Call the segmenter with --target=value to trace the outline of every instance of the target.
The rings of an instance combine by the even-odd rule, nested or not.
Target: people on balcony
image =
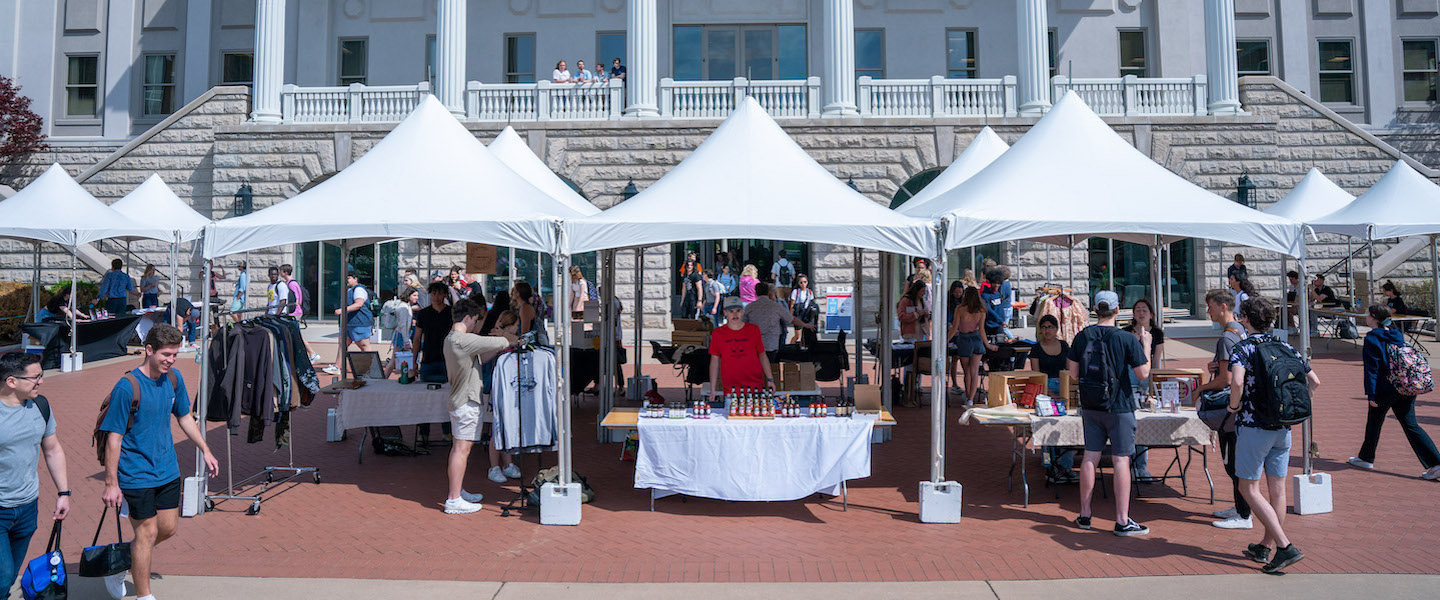
[[[574,81],[565,61],[561,60],[557,62],[555,69],[552,72],[552,77],[551,81],[554,83],[572,83]]]
[[[597,81],[592,73],[587,70],[584,60],[577,60],[577,69],[573,81],[577,83],[593,83]]]
[[[623,81],[626,77],[627,70],[622,64],[620,58],[614,58],[612,64],[609,74],[610,78],[617,78]]]
[[[594,74],[594,80],[598,83],[608,83],[610,77],[606,71],[603,64],[603,60],[597,60],[595,65]]]

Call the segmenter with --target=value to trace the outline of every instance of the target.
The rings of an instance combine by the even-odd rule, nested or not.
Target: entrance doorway
[[[342,266],[339,246],[317,242],[296,244],[295,277],[304,290],[307,298],[306,317],[324,320],[335,319],[334,311],[341,307],[343,292],[340,281],[347,269],[357,272],[360,284],[372,292],[372,302],[378,306],[394,296],[399,282],[398,241],[351,248],[348,261]]]
[[[1090,290],[1111,290],[1119,294],[1123,307],[1131,307],[1139,298],[1153,298],[1155,285],[1149,248],[1144,245],[1097,237],[1089,239]],[[1168,245],[1163,252],[1161,281],[1164,285],[1162,297],[1166,306],[1194,311],[1193,240],[1185,239]]]

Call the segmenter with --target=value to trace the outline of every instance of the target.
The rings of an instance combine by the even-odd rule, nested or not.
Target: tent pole
[[[1368,307],[1375,295],[1374,290],[1376,286],[1374,267],[1374,243],[1373,226],[1367,232],[1367,250],[1368,254],[1367,265],[1367,292],[1362,304],[1353,307],[1356,311],[1363,312]]]
[[[348,362],[347,358],[349,341],[346,329],[348,313],[348,291],[346,287],[347,279],[349,245],[347,240],[342,239],[340,245],[339,288],[340,292],[339,296],[338,335],[337,339],[339,346],[336,359],[341,363],[339,367],[341,380],[346,379],[348,374]]]
[[[558,465],[560,469],[560,486],[568,486],[571,482],[571,437],[570,352],[571,348],[570,331],[571,312],[569,303],[570,287],[567,282],[569,255],[561,253],[552,255],[554,271],[555,322],[557,329],[555,340],[558,371],[557,400],[559,404],[557,413],[558,419]]]
[[[1115,269],[1114,252],[1114,238],[1107,238],[1107,250],[1106,265],[1107,279],[1105,289],[1110,291],[1114,291],[1114,273]]]
[[[433,275],[433,262],[434,239],[427,240],[427,265],[425,274],[421,284],[424,285],[427,291],[424,293],[428,294],[428,287]]]
[[[893,296],[893,254],[886,252],[879,252],[880,285],[879,306],[880,323],[877,328],[877,334],[879,355],[878,362],[879,371],[877,375],[880,380],[883,406],[888,410],[893,410],[893,395],[895,391],[892,387],[891,374],[892,362],[891,358],[893,340],[891,336],[890,322],[893,317],[893,309],[889,299]]]
[[[78,338],[77,332],[78,330],[78,293],[79,295],[77,276],[75,261],[76,258],[77,246],[71,246],[70,264],[71,276],[70,300],[71,308],[71,336],[70,353],[72,356],[72,361],[77,348]]]
[[[633,268],[633,302],[632,319],[634,327],[634,345],[633,376],[632,385],[627,386],[627,396],[640,401],[647,390],[640,389],[642,373],[642,340],[644,308],[643,303],[643,247],[636,247]]]
[[[209,352],[211,317],[211,311],[207,298],[201,306],[202,312],[199,336],[200,343],[199,352],[200,364],[199,389],[197,401],[198,424],[202,440],[206,439],[208,404],[210,393]],[[203,459],[203,454],[200,449],[195,448],[195,476],[200,478],[200,495],[204,495],[208,489],[208,476]],[[208,282],[212,269],[212,260],[203,259],[203,278]],[[172,291],[172,298],[176,295]]]
[[[31,308],[32,320],[39,322],[39,302],[40,294],[39,290],[41,282],[41,242],[35,240],[34,245],[33,278],[31,300]]]
[[[861,318],[862,313],[863,267],[864,252],[862,248],[854,247],[854,292],[852,296],[852,326],[855,350],[855,366],[854,371],[855,383],[859,385],[865,382],[864,374],[863,344],[863,322]]]
[[[1053,273],[1051,261],[1052,249],[1052,244],[1045,244],[1045,249],[1046,283],[1050,283],[1050,281],[1053,277]]]
[[[1359,303],[1356,294],[1356,289],[1354,277],[1353,260],[1353,238],[1347,235],[1346,237],[1346,256],[1344,260],[1346,271],[1347,285],[1352,306],[1352,309],[1358,308]],[[1302,279],[1301,283],[1303,288],[1309,286],[1310,282]],[[1308,290],[1306,293],[1308,298]]]
[[[513,288],[518,274],[516,264],[516,250],[511,246],[508,250],[509,263],[508,264],[508,279],[512,288]]]
[[[1437,236],[1433,234],[1430,237],[1430,253],[1434,296],[1432,296],[1432,306],[1428,308],[1431,312],[1432,317],[1440,316],[1440,256],[1437,256]],[[1437,329],[1436,339],[1440,339],[1440,329]]]
[[[931,324],[931,378],[932,448],[931,481],[938,484],[945,481],[945,421],[947,397],[946,383],[946,336],[948,325],[948,318],[935,317],[932,311]],[[939,290],[945,290],[947,252],[943,251],[944,229],[943,220],[938,234],[941,245],[932,275],[933,302],[932,306],[940,305],[941,296]]]
[[[1301,322],[1300,333],[1301,354],[1308,362],[1310,358],[1310,329],[1308,325],[1309,307],[1309,301],[1301,301],[1297,294],[1297,299],[1299,307],[1299,318]],[[1313,473],[1312,456],[1311,449],[1313,441],[1313,418],[1305,421],[1302,428],[1302,441],[1303,473],[1308,476]],[[1308,272],[1306,255],[1305,242],[1303,234],[1300,243],[1300,254],[1298,258],[1300,275],[1303,283]]]
[[[1280,321],[1284,329],[1288,330],[1290,328],[1289,323],[1290,303],[1287,296],[1288,289],[1288,277],[1286,276],[1288,269],[1288,256],[1282,255],[1280,258],[1280,276],[1281,290],[1280,294],[1281,302],[1279,303]]]
[[[1074,281],[1074,235],[1067,235],[1067,269],[1068,288],[1073,292],[1075,288]]]
[[[1162,273],[1160,262],[1160,258],[1162,254],[1162,241],[1160,235],[1155,235],[1155,245],[1150,248],[1152,270],[1155,285],[1152,286],[1152,298],[1154,310],[1153,320],[1154,326],[1164,332],[1164,316],[1160,280]],[[1164,368],[1162,364],[1155,364],[1152,368]]]
[[[178,310],[178,301],[179,289],[177,283],[178,260],[179,234],[177,230],[175,240],[172,244],[170,255],[170,270],[169,277],[171,288],[170,297],[170,315],[173,317]]]

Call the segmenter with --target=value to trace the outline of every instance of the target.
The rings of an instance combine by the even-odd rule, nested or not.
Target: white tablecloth
[[[1182,410],[1178,413],[1137,411],[1135,415],[1137,420],[1135,439],[1136,445],[1153,446],[1205,445],[1210,443],[1212,430],[1200,420],[1194,410]],[[1032,423],[1033,441],[1036,446],[1084,446],[1083,427],[1079,415],[1068,415],[1060,417],[1033,417]]]
[[[870,476],[872,418],[792,418],[768,420],[728,420],[718,416],[709,420],[641,418],[639,424],[640,448],[636,465],[635,488],[650,488],[660,495],[672,493],[734,501],[791,501],[819,492],[835,494],[843,481]]]
[[[439,389],[429,390],[422,381],[401,386],[397,380],[369,380],[366,386],[353,390],[342,390],[338,394],[337,420],[341,430],[368,427],[391,426],[449,422],[449,393],[448,384],[441,384]]]

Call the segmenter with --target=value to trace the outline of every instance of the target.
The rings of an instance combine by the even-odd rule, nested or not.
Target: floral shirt
[[[1254,333],[1238,343],[1232,348],[1229,357],[1230,369],[1241,368],[1247,369],[1241,399],[1241,409],[1236,420],[1237,425],[1254,428],[1267,429],[1259,426],[1255,416],[1253,400],[1257,392],[1257,384],[1254,370],[1250,368],[1251,360],[1260,343],[1274,339],[1269,333]],[[1303,361],[1303,356],[1295,349],[1287,343],[1285,345],[1295,357]],[[1309,373],[1309,366],[1306,362],[1306,373]],[[1287,426],[1279,429],[1288,429]]]

